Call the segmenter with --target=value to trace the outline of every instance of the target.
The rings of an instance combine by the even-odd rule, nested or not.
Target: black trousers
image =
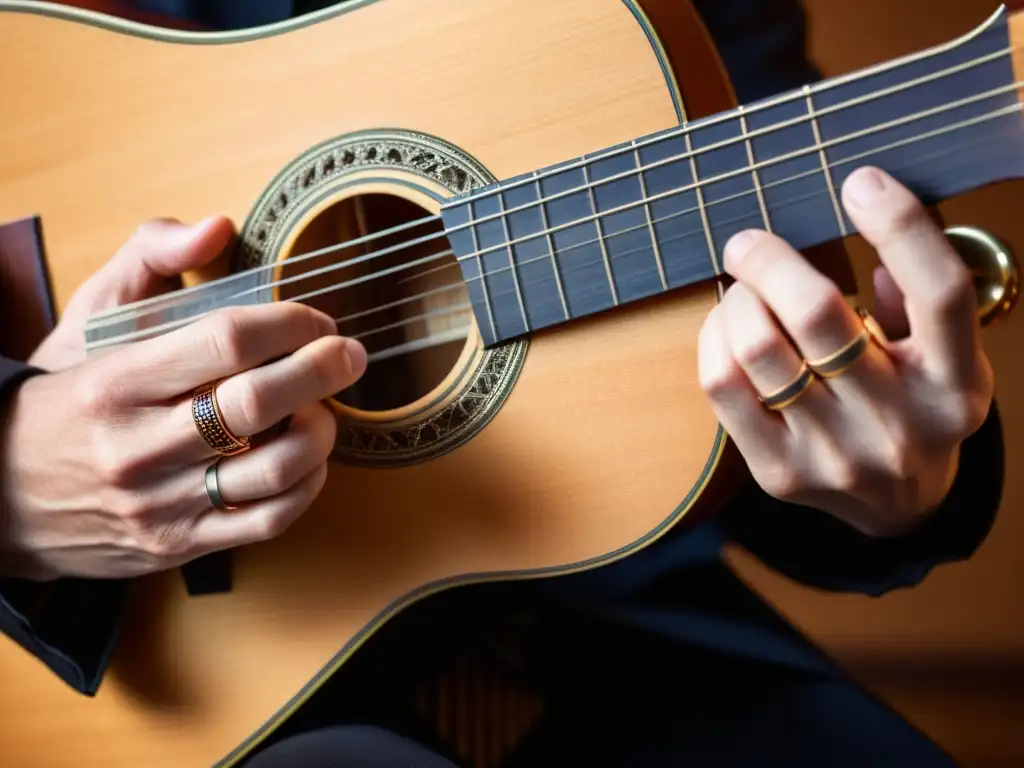
[[[894,713],[850,685],[793,684],[752,689],[734,689],[704,703],[704,707],[689,713],[668,697],[663,715],[642,722],[618,712],[594,718],[592,713],[549,718],[507,761],[508,768],[597,768],[675,768],[682,765],[738,768],[764,764],[801,768],[908,768],[936,768],[956,765],[947,756]],[[431,748],[403,734],[374,725],[360,724],[325,727],[281,740],[251,761],[251,768],[463,768],[456,759],[439,748]]]
[[[513,751],[503,768],[676,768],[680,766],[732,766],[778,765],[790,768],[949,768],[955,764],[942,750],[883,703],[862,689],[839,670],[826,674],[683,647],[645,632],[561,611],[545,618],[528,634],[523,647],[526,680],[545,698],[544,717]],[[449,600],[445,609],[429,600],[385,626],[246,766],[253,768],[453,768],[461,763],[414,712],[412,689],[449,663],[455,654],[479,646],[482,601]]]

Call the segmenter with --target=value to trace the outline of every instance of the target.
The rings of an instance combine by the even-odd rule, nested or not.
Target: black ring
[[[814,372],[805,364],[795,379],[789,384],[767,396],[762,397],[761,400],[764,406],[772,410],[781,410],[794,402],[810,387],[814,379]]]
[[[824,378],[832,377],[845,371],[863,355],[870,342],[870,336],[867,330],[860,333],[857,337],[844,348],[823,362],[810,364],[816,374]]]

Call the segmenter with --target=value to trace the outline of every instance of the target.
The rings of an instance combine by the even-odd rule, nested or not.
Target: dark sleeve
[[[872,538],[831,516],[811,508],[784,503],[769,496],[754,483],[721,516],[729,538],[744,547],[770,567],[803,584],[834,591],[857,592],[877,596],[897,588],[917,585],[938,564],[968,559],[980,547],[993,526],[1002,496],[1005,474],[1002,429],[997,407],[994,402],[987,419],[979,430],[962,444],[957,478],[943,503],[914,531],[899,538]]]
[[[820,79],[820,74],[806,54],[806,15],[801,0],[693,0],[693,5],[701,16],[728,72],[738,99],[743,104],[784,93]]]
[[[49,582],[36,582],[10,578],[0,580],[0,632],[21,646],[73,688],[84,694],[93,695],[98,688],[114,646],[128,585],[125,581],[94,581],[67,579]],[[0,402],[5,410],[11,396],[21,382],[40,371],[16,361],[0,356]],[[7,446],[7,450],[17,450],[17,446]],[[0,525],[4,518],[0,512]]]

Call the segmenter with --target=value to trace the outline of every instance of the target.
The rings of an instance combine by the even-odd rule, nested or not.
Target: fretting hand
[[[206,264],[220,252],[233,232],[227,219],[213,219],[193,228],[165,220],[141,227],[112,260],[77,291],[58,325],[30,361],[47,372],[25,380],[12,400],[3,424],[4,526],[0,536],[2,573],[32,578],[68,576],[129,577],[176,566],[206,553],[276,536],[308,508],[324,484],[327,458],[335,440],[335,419],[320,401],[353,384],[364,372],[367,354],[359,343],[338,336],[334,322],[324,314],[292,302],[223,310],[182,329],[84,360],[82,324],[93,312],[146,297],[176,283],[180,272]],[[207,469],[221,456],[201,435],[192,411],[194,390],[222,379],[215,393],[225,430],[244,439],[274,427],[289,417],[285,432],[219,461],[213,495],[224,509],[215,507],[207,488]],[[220,428],[206,400],[199,404],[210,415],[199,419],[212,434]]]
[[[725,270],[737,280],[707,319],[700,338],[699,368],[702,384],[720,420],[743,455],[756,481],[773,497],[826,511],[871,536],[897,536],[912,529],[946,496],[956,473],[960,444],[983,424],[993,397],[993,373],[982,348],[973,285],[968,269],[915,196],[888,175],[874,168],[861,168],[849,177],[842,190],[843,207],[866,240],[876,248],[883,266],[875,272],[877,316],[885,335],[867,337],[846,352],[842,351],[869,327],[833,284],[781,239],[760,231],[740,233],[726,245]],[[804,361],[810,361],[809,373],[801,377]],[[822,363],[822,376],[813,372]]]

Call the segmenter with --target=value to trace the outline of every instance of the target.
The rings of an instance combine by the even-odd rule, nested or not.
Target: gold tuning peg
[[[980,228],[968,226],[955,226],[944,230],[946,236],[971,270],[978,304],[979,319],[983,326],[1009,314],[1015,307],[1019,296],[1021,272],[1016,257],[1010,248],[990,233]]]

